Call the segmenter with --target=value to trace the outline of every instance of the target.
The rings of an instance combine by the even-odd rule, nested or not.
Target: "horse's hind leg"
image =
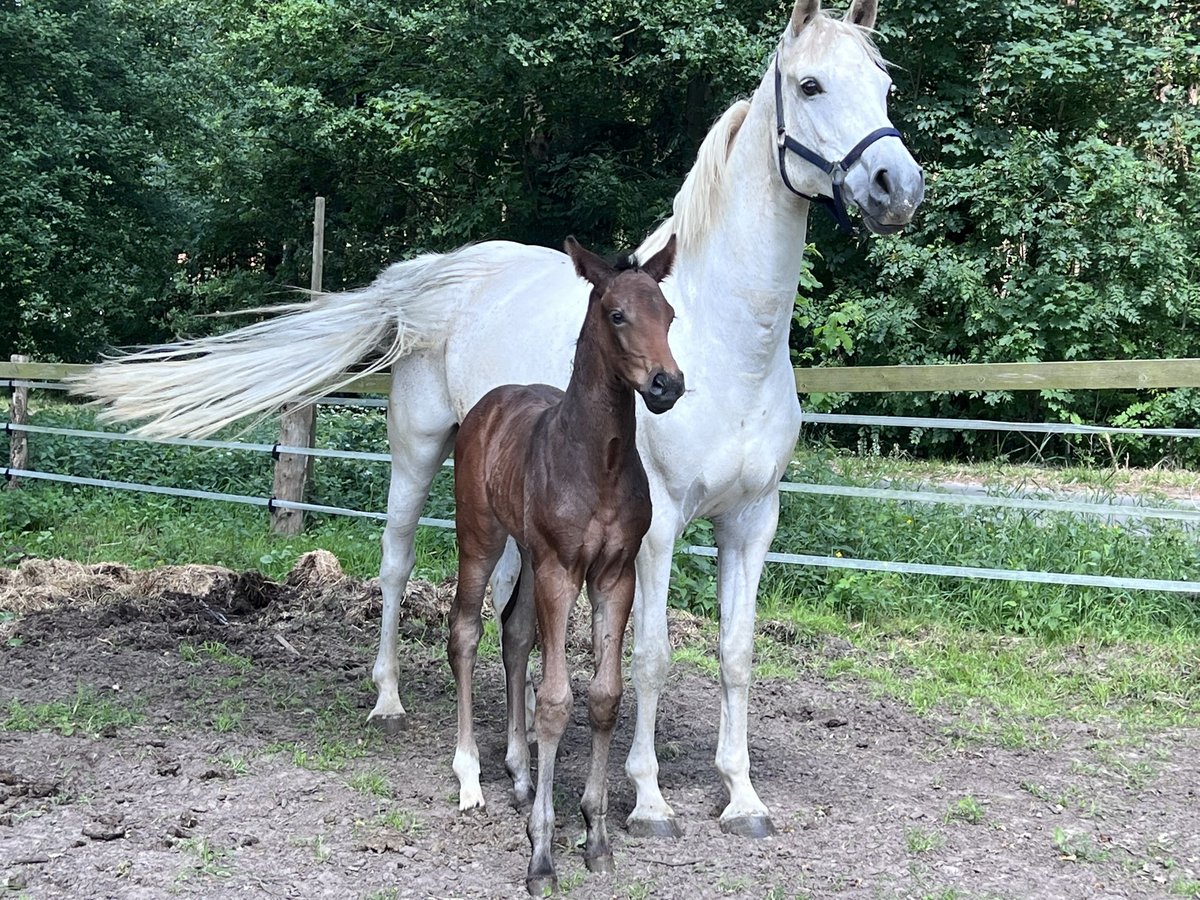
[[[458,734],[453,769],[460,782],[459,806],[462,811],[485,806],[479,779],[479,754],[473,731],[473,675],[482,627],[481,614],[488,578],[504,548],[505,532],[488,510],[469,509],[460,504],[458,515],[459,566],[457,587],[450,613],[448,656],[456,683],[458,719]],[[465,466],[459,465],[459,478],[463,477]]]
[[[631,558],[615,576],[589,579],[589,594],[593,610],[592,617],[594,674],[589,689],[589,712],[592,735],[591,765],[581,804],[586,826],[585,862],[590,872],[612,872],[613,859],[606,826],[608,801],[607,768],[612,736],[619,712],[623,686],[621,673],[623,636],[633,602],[635,578],[633,563]]]
[[[397,648],[399,616],[407,582],[415,561],[414,541],[417,524],[434,478],[452,448],[455,424],[448,402],[444,400],[444,387],[435,383],[436,375],[424,360],[407,361],[394,379],[388,412],[388,432],[392,455],[387,521],[383,534],[380,582],[383,599],[380,644],[372,675],[379,697],[368,719],[390,733],[404,727],[406,714],[399,697]]]
[[[512,780],[515,806],[520,809],[527,808],[535,798],[530,775],[530,762],[528,728],[530,721],[527,699],[529,654],[535,638],[535,618],[533,574],[527,559],[522,554],[518,578],[510,594],[510,599],[500,610],[503,659],[506,676],[506,686],[508,725],[506,768]]]

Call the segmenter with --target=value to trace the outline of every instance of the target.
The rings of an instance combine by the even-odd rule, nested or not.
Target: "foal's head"
[[[674,234],[664,248],[643,265],[626,262],[614,266],[584,248],[572,237],[567,238],[565,248],[574,263],[577,273],[592,284],[586,325],[610,368],[625,385],[641,394],[648,409],[657,414],[670,410],[684,391],[684,378],[670,350],[667,334],[675,312],[660,290],[659,283],[670,273],[675,258],[676,240]]]

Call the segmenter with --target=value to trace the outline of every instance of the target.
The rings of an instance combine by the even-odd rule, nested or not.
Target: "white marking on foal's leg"
[[[457,747],[453,762],[453,769],[460,782],[459,797],[459,810],[464,811],[486,807],[479,779],[480,767],[478,749],[473,745],[469,748]]]

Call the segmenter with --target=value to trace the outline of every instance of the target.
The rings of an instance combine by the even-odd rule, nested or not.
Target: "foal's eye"
[[[616,325],[622,325],[625,321],[625,314],[620,310],[615,310],[610,313],[610,321]]]
[[[823,89],[818,81],[813,78],[805,78],[800,84],[800,89],[805,95],[810,97],[815,96],[823,92]]]

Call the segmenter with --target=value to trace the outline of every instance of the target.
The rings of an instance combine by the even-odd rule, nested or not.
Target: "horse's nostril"
[[[874,177],[874,182],[885,195],[890,195],[891,191],[890,182],[888,175],[888,170],[885,168],[877,171]]]
[[[651,384],[651,390],[655,395],[659,395],[666,391],[669,385],[669,380],[665,373],[659,371],[653,378]]]

